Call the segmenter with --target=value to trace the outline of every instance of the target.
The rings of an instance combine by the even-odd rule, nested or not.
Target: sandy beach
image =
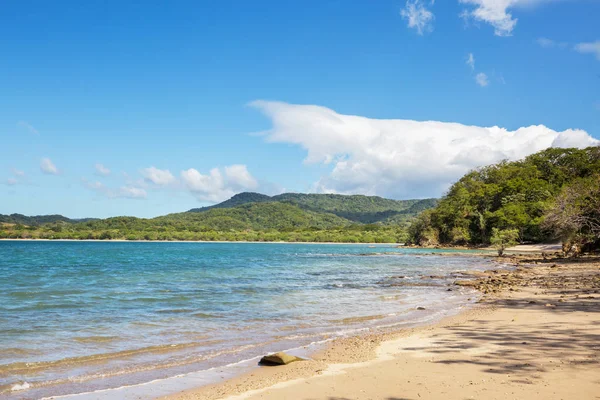
[[[310,360],[279,367],[263,367],[243,376],[217,384],[168,396],[168,400],[213,399],[320,399],[325,400],[364,399],[600,399],[600,260],[592,258],[543,260],[539,255],[510,258],[516,267],[513,271],[497,270],[470,276],[457,283],[476,287],[484,295],[477,307],[428,327],[337,340]]]

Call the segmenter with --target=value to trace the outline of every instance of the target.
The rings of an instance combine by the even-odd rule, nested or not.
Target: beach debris
[[[279,352],[273,354],[267,355],[261,358],[259,362],[260,365],[275,366],[282,365],[286,365],[298,361],[302,361],[305,359],[288,354],[284,352]]]
[[[471,287],[478,286],[480,283],[476,281],[460,280],[458,280],[454,282],[454,285],[467,287]]]
[[[27,382],[23,382],[14,385],[11,387],[11,391],[20,391],[29,389],[32,386]]]

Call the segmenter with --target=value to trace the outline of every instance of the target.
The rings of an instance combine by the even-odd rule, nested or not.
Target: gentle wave
[[[114,359],[121,359],[137,355],[149,353],[159,353],[170,352],[187,348],[203,346],[210,344],[222,343],[224,341],[218,340],[214,340],[209,342],[171,344],[152,346],[136,349],[126,350],[110,353],[95,354],[85,356],[68,358],[52,361],[22,362],[0,365],[0,374],[9,374],[13,375],[27,373],[37,372],[51,368],[68,366],[73,367],[95,363],[103,362]]]

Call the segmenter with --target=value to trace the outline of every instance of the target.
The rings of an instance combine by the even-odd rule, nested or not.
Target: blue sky
[[[360,193],[402,198],[438,196],[468,169],[504,158],[515,159],[549,146],[588,146],[600,137],[600,1],[555,0],[339,1],[110,1],[22,1],[4,1],[0,5],[0,138],[3,150],[0,159],[0,213],[46,214],[58,213],[73,217],[128,215],[149,217],[214,203],[244,189],[274,194],[282,191]]]

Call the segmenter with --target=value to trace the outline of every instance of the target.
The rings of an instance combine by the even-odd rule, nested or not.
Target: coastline
[[[191,240],[138,240],[116,239],[53,239],[31,238],[0,238],[0,242],[4,241],[43,242],[96,242],[119,243],[223,243],[278,244],[304,244],[343,245],[360,245],[383,246],[391,246],[412,249],[447,251],[459,252],[464,251],[471,253],[479,252],[483,254],[495,253],[497,251],[492,247],[477,247],[443,246],[432,247],[422,246],[408,246],[403,243],[391,242],[317,242],[311,241],[307,242],[295,241],[223,241],[217,240],[213,241]],[[518,245],[505,249],[505,256],[513,256],[519,253],[524,253],[535,254],[547,252],[561,252],[561,244],[549,244],[541,243],[537,244]]]
[[[184,240],[138,240],[116,239],[53,239],[31,238],[20,238],[16,239],[8,238],[0,238],[0,241],[20,241],[29,242],[33,241],[46,242],[95,242],[118,243],[226,243],[233,244],[238,243],[263,244],[321,244],[325,245],[329,244],[352,245],[361,245],[402,246],[404,245],[401,243],[389,242],[388,243],[376,242],[302,242],[298,241],[294,242],[286,241],[210,241]]]
[[[336,340],[326,349],[315,354],[310,360],[279,367],[264,367],[223,382],[161,397],[165,400],[218,399],[331,399],[335,398],[362,399],[418,399],[511,398],[547,399],[562,398],[595,399],[600,390],[600,353],[600,328],[595,314],[600,312],[600,260],[596,258],[545,260],[541,257],[529,255],[521,258],[504,257],[515,262],[515,270],[490,272],[459,284],[476,288],[483,294],[478,305],[432,325],[386,333],[369,334]]]

